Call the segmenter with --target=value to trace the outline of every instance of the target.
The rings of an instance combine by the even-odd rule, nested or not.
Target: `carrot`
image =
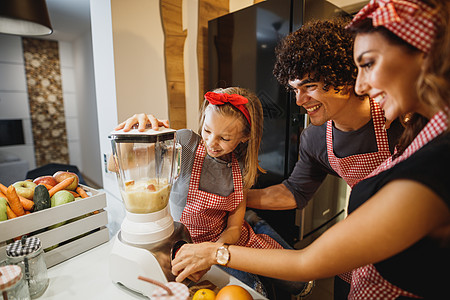
[[[71,193],[75,198],[79,197],[81,196],[77,193],[73,191],[67,190],[65,190]]]
[[[3,194],[0,190],[0,197],[7,198],[5,194]]]
[[[18,216],[21,216],[25,214],[24,209],[19,197],[17,194],[14,186],[10,185],[7,189],[7,194],[6,192],[8,202],[12,211]]]
[[[6,195],[7,193],[7,187],[0,183],[0,192],[1,192]]]
[[[54,187],[54,186],[47,184],[43,183],[39,183],[39,185],[42,185],[46,187],[47,189],[48,190],[49,190]]]
[[[21,199],[20,197],[20,201],[23,207],[26,211],[30,211],[33,207],[34,206],[34,202],[31,200],[25,199]]]
[[[7,212],[7,218],[10,219],[16,218],[17,216],[11,209],[7,204],[6,208]]]
[[[29,210],[26,210],[25,213],[25,215],[27,215],[31,213]]]
[[[89,197],[85,190],[80,186],[79,185],[76,189],[77,193],[83,198],[85,198]]]
[[[59,183],[49,190],[49,196],[51,197],[57,192],[64,189],[71,184],[72,184],[75,179],[75,177],[69,177]]]
[[[4,197],[8,198],[6,196],[2,196],[2,194],[8,195],[7,194],[7,188],[3,185],[0,182],[0,197]],[[32,201],[22,196],[18,195],[19,198],[21,202],[23,202]]]

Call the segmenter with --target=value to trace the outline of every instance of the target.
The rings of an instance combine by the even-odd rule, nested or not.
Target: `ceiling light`
[[[47,35],[53,32],[51,25],[45,0],[0,0],[0,33],[30,36],[37,35]]]

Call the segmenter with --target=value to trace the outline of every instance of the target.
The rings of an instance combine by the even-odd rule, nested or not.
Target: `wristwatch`
[[[216,261],[219,265],[226,266],[228,263],[230,259],[230,255],[231,256],[228,248],[229,246],[230,245],[225,243],[217,249],[216,254]]]

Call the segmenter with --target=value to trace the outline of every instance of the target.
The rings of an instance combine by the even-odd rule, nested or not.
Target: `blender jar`
[[[165,208],[168,203],[172,184],[179,172],[179,164],[181,157],[181,146],[175,142],[175,137],[176,131],[172,129],[162,128],[157,131],[148,128],[144,133],[134,129],[128,132],[118,131],[112,132],[109,137],[112,143],[113,157],[117,172],[117,176],[120,190],[125,207],[128,212],[135,214],[145,214],[157,212]]]

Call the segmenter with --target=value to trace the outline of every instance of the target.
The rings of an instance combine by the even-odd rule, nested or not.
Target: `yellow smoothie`
[[[122,196],[127,210],[132,213],[150,213],[158,211],[166,207],[168,203],[170,194],[170,186],[166,180],[159,180],[159,184],[156,179],[147,179],[149,180],[131,181],[125,183],[125,191],[122,191]]]

